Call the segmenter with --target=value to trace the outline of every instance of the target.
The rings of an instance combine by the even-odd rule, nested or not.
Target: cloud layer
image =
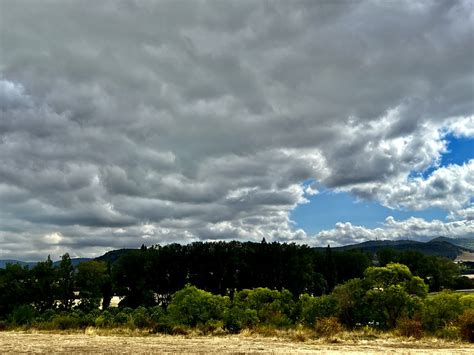
[[[473,137],[473,10],[469,2],[310,2],[184,1],[19,2],[1,0],[0,118],[0,257],[28,255],[32,258],[71,249],[78,255],[92,255],[105,249],[163,242],[226,239],[301,241],[313,244],[338,243],[373,238],[375,231],[353,232],[354,227],[343,223],[314,237],[293,228],[288,213],[306,200],[303,182],[313,178],[316,184],[377,201],[391,208],[423,209],[434,205],[446,209],[454,221],[437,223],[412,220],[385,223],[384,238],[396,238],[420,222],[431,235],[472,235],[473,160],[459,166],[437,167],[447,145],[445,134]],[[433,166],[436,170],[428,177],[419,174]]]

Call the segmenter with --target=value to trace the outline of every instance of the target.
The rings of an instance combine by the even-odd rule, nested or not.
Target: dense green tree
[[[62,257],[57,271],[58,285],[58,295],[60,302],[60,308],[67,310],[71,309],[73,302],[75,298],[74,293],[74,268],[72,262],[68,253],[65,253]]]
[[[413,275],[405,265],[391,263],[384,267],[368,267],[364,273],[364,280],[354,279],[335,288],[333,295],[338,302],[341,320],[352,327],[357,323],[363,323],[373,322],[382,327],[393,328],[400,317],[411,317],[421,310],[422,299],[427,295],[428,288],[421,278]]]
[[[0,318],[5,317],[17,307],[23,305],[31,303],[33,298],[32,287],[33,282],[31,273],[29,269],[16,264],[7,264],[5,268],[0,270]]]
[[[32,268],[31,273],[33,279],[31,291],[33,296],[33,302],[37,310],[41,312],[55,307],[55,301],[57,298],[58,293],[57,270],[53,267],[53,263],[49,255],[46,261],[39,262]]]
[[[99,307],[102,294],[102,289],[108,278],[107,264],[103,262],[93,260],[80,263],[77,267],[76,284],[79,290],[80,304],[80,308],[86,311],[90,311]]]
[[[149,250],[135,250],[121,257],[116,264],[113,270],[113,278],[118,292],[125,297],[121,302],[120,306],[130,307],[135,308],[141,305],[147,306],[151,306],[155,304],[152,286],[147,282],[148,278],[156,276],[160,271],[159,269],[153,271],[149,266]]]

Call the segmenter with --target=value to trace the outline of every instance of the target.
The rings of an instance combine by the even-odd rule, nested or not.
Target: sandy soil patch
[[[85,334],[67,334],[7,331],[9,332],[0,332],[0,347],[2,354],[11,353],[66,353],[70,354],[87,353],[112,353],[117,354],[140,353],[186,353],[190,354],[201,353],[230,353],[241,354],[264,353],[309,353],[328,354],[345,353],[349,352],[353,354],[387,353],[408,354],[474,354],[474,345],[450,343],[439,341],[415,341],[395,339],[372,340],[344,341],[337,343],[325,343],[320,340],[310,340],[303,342],[298,342],[277,338],[256,336],[246,337],[238,335],[222,336],[176,336],[166,335],[132,336]]]

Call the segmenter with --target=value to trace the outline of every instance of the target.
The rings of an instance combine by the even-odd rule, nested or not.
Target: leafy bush
[[[152,307],[148,310],[149,316],[150,325],[153,327],[162,321],[166,315],[166,313],[164,309],[160,306],[155,306],[153,307]]]
[[[256,311],[260,323],[279,327],[284,326],[288,326],[292,324],[291,316],[295,305],[292,295],[288,290],[283,289],[281,292],[277,290],[271,290],[267,288],[257,288],[253,289],[245,289],[235,293],[233,303],[237,307],[244,309],[250,309]]]
[[[327,317],[325,318],[320,318],[316,323],[315,330],[317,335],[327,337],[332,337],[336,335],[341,332],[342,332],[343,328],[339,321],[336,317]]]
[[[39,321],[51,321],[57,313],[54,309],[47,309],[47,310],[40,314],[38,318]]]
[[[460,333],[463,340],[473,343],[474,341],[474,309],[466,309],[463,314],[459,317],[458,322],[460,330]]]
[[[114,317],[110,312],[106,310],[107,311],[103,311],[102,314],[95,318],[95,326],[98,327],[109,327],[113,326],[114,322]]]
[[[194,327],[199,324],[204,324],[210,320],[222,320],[225,312],[230,302],[228,297],[224,297],[219,295],[214,295],[208,292],[199,289],[194,286],[188,285],[181,290],[176,292],[172,297],[172,301],[168,307],[168,311],[169,319],[172,323]]]
[[[459,340],[460,336],[460,332],[458,327],[454,325],[446,325],[446,326],[437,330],[436,329],[435,335],[440,338],[453,341],[454,340]]]
[[[300,295],[299,304],[300,313],[299,317],[300,321],[313,328],[319,318],[324,318],[338,315],[338,305],[337,301],[334,297],[325,295],[320,297],[314,297],[307,294]]]
[[[411,319],[404,317],[397,321],[396,331],[398,335],[408,337],[412,337],[416,339],[422,338],[423,334],[423,326],[421,321],[416,319]]]
[[[27,325],[31,324],[34,318],[35,318],[36,312],[34,308],[32,306],[28,305],[20,305],[14,309],[10,315],[10,322],[15,325]]]
[[[126,324],[130,319],[130,315],[122,311],[120,312],[119,312],[115,315],[113,320],[114,324],[120,326]]]
[[[224,328],[233,333],[237,333],[241,330],[245,328],[251,328],[258,324],[259,320],[257,315],[257,311],[252,309],[244,309],[234,306],[228,309],[227,309],[224,315]]]
[[[150,317],[149,317],[147,309],[144,307],[139,307],[133,311],[132,316],[134,326],[138,327],[139,328],[145,328],[150,326]]]
[[[433,332],[437,330],[453,324],[462,313],[464,308],[460,300],[460,296],[450,291],[442,291],[440,293],[427,297],[424,303],[423,316],[423,324],[425,328]]]
[[[51,321],[51,325],[53,329],[57,329],[64,330],[69,329],[80,328],[81,324],[81,320],[78,318],[71,315],[65,314],[59,314],[54,317]]]

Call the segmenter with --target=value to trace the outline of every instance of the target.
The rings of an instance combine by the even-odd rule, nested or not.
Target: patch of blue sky
[[[474,138],[456,137],[450,133],[444,138],[448,141],[447,152],[441,156],[440,166],[446,166],[454,164],[461,165],[465,163],[474,158]],[[426,178],[431,175],[432,172],[438,168],[436,167],[431,167],[425,171],[420,175]],[[420,174],[418,174],[414,173],[410,176],[416,176]]]
[[[398,220],[403,220],[412,217],[422,218],[428,221],[435,219],[446,220],[447,212],[439,208],[431,208],[419,211],[405,210],[398,210],[385,207],[374,201],[361,201],[348,193],[336,193],[328,189],[323,189],[319,194],[311,196],[307,196],[309,203],[297,206],[292,212],[290,217],[295,223],[295,228],[301,228],[310,234],[316,233],[322,230],[332,229],[337,222],[349,222],[354,225],[358,225],[370,228],[374,228],[381,227],[387,217],[392,216]],[[456,164],[461,165],[474,158],[474,139],[470,138],[460,138],[449,134],[445,138],[448,142],[447,152],[442,157],[440,166],[447,166],[451,164]],[[421,174],[426,179],[438,167],[432,167]],[[305,187],[313,182],[312,179],[304,182]],[[421,175],[412,172],[412,177]]]
[[[354,225],[363,226],[369,228],[374,228],[381,227],[387,217],[392,216],[398,220],[403,220],[412,217],[422,218],[428,221],[435,219],[445,220],[446,216],[446,211],[438,208],[432,208],[421,211],[396,210],[385,207],[374,201],[361,201],[349,194],[344,192],[336,193],[326,189],[316,195],[308,196],[309,203],[297,206],[291,213],[291,218],[295,223],[295,228],[300,228],[304,230],[309,234],[313,234],[323,230],[332,229],[337,222],[349,222]]]
[[[445,139],[449,142],[448,147],[448,152],[442,155],[441,167],[452,164],[462,165],[464,163],[474,158],[474,138],[457,138],[452,135],[448,135]]]

